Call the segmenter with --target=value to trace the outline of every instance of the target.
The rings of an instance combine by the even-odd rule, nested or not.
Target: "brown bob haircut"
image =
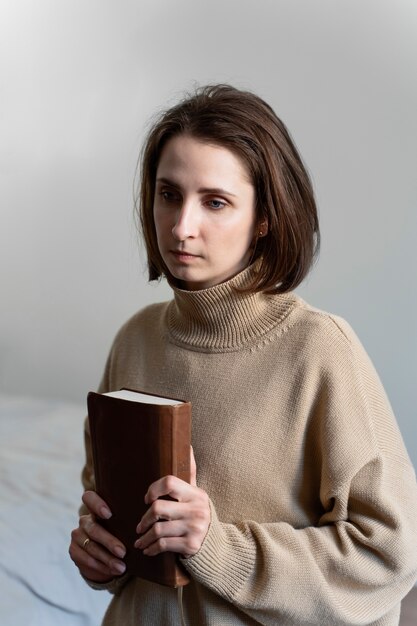
[[[257,238],[252,259],[259,259],[257,272],[252,282],[245,290],[250,292],[283,293],[291,290],[300,284],[310,269],[318,252],[320,237],[317,211],[311,181],[298,152],[285,126],[269,105],[253,93],[239,90],[231,86],[219,84],[200,87],[196,92],[162,114],[150,130],[142,152],[141,180],[139,197],[140,219],[148,257],[149,280],[155,280],[164,275],[175,283],[159,252],[153,214],[156,174],[161,152],[169,139],[184,133],[202,141],[229,149],[245,164],[255,189],[257,224],[266,223],[269,230],[265,236]]]

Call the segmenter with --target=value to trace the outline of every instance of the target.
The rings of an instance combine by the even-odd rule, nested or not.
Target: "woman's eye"
[[[164,190],[166,191],[160,191],[160,196],[162,197],[164,201],[169,202],[173,202],[178,201],[179,197],[178,194],[177,194],[173,192]]]
[[[226,206],[226,203],[224,201],[216,199],[213,199],[208,202],[208,203],[211,208],[216,210],[221,209]]]

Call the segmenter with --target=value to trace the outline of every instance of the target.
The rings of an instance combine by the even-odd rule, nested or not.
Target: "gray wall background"
[[[320,209],[323,241],[319,263],[299,293],[314,305],[343,316],[351,323],[371,356],[387,390],[413,461],[417,467],[416,385],[417,363],[416,215],[417,201],[416,151],[417,139],[417,3],[413,0],[211,0],[207,2],[196,0],[2,0],[0,11],[0,147],[1,189],[0,259],[1,292],[0,389],[4,393],[54,397],[83,402],[87,391],[97,386],[112,338],[123,321],[146,303],[171,297],[167,285],[149,286],[133,220],[133,182],[137,157],[149,118],[198,83],[226,82],[255,91],[271,104],[289,128],[312,174]]]

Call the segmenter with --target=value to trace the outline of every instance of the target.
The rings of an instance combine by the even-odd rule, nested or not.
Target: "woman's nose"
[[[191,237],[195,237],[198,231],[198,217],[196,213],[195,207],[193,207],[191,203],[184,203],[176,215],[175,223],[172,229],[172,233],[175,239],[179,241],[183,241]]]

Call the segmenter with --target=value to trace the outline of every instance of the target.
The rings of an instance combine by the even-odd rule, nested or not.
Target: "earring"
[[[263,220],[259,225],[258,237],[262,237],[266,235],[267,233],[268,227],[265,232],[265,228],[267,225],[266,220]]]

